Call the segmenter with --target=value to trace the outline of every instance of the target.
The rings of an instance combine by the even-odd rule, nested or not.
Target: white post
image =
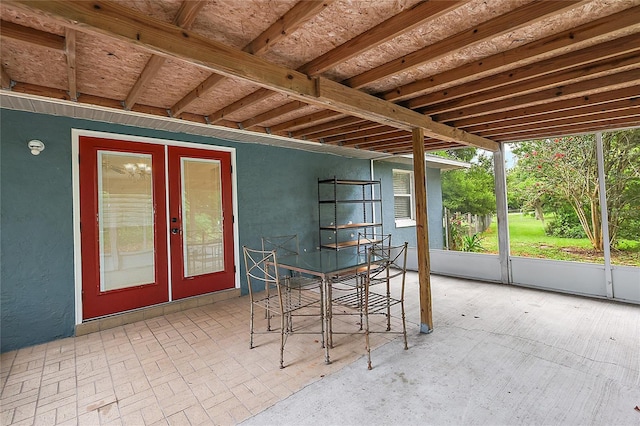
[[[610,243],[608,220],[608,214],[606,194],[606,186],[604,168],[604,159],[603,150],[602,133],[598,132],[596,135],[596,141],[597,159],[600,201],[601,218],[601,222],[604,256],[605,278],[606,293],[608,298],[614,298],[613,290],[611,264]]]
[[[448,251],[449,249],[449,220],[450,222],[449,215],[449,210],[446,208],[444,208],[444,220],[445,240],[445,247]]]
[[[494,152],[494,164],[495,186],[496,201],[498,228],[499,259],[501,271],[501,282],[507,285],[510,281],[509,276],[509,268],[510,248],[508,222],[508,208],[506,190],[506,174],[504,156],[504,145],[500,144],[499,150]]]

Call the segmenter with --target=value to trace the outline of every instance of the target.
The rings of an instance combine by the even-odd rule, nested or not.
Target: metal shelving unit
[[[320,248],[338,250],[358,247],[358,234],[363,235],[366,243],[376,242],[373,236],[382,235],[382,215],[381,182],[377,180],[365,180],[339,179],[335,177],[330,179],[318,179],[319,233]],[[361,237],[360,244],[364,241]]]

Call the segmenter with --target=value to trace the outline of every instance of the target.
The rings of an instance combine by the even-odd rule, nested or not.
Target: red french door
[[[80,140],[80,200],[83,320],[161,303],[177,299],[234,287],[234,261],[230,153],[82,136]]]
[[[90,137],[81,137],[79,146],[80,160],[80,209],[81,233],[83,318],[87,319],[168,301],[168,276],[166,267],[167,261],[167,225],[165,203],[165,185],[164,146],[160,145],[137,143]]]
[[[178,299],[234,287],[233,215],[232,210],[231,171],[231,156],[229,152],[212,151],[189,148],[168,146],[170,227],[172,294],[174,299]]]

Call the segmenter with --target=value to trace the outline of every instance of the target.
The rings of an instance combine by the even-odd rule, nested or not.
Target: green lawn
[[[603,254],[592,249],[588,239],[576,239],[553,237],[547,236],[544,231],[544,226],[541,221],[537,220],[530,216],[517,213],[510,213],[509,220],[511,255],[518,256],[598,263],[604,263]],[[627,240],[619,245],[625,247],[625,250],[612,250],[612,263],[621,265],[640,266],[640,241],[633,241]],[[497,230],[497,222],[495,218],[490,228],[482,234],[483,238],[482,243],[487,253],[498,253]]]

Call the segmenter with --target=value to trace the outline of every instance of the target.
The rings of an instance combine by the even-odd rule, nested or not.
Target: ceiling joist
[[[71,100],[77,101],[78,97],[76,67],[76,31],[68,28],[65,31],[65,51],[67,59],[67,69],[69,93]]]
[[[418,108],[455,99],[464,98],[477,93],[490,91],[495,94],[494,90],[510,86],[509,90],[515,89],[522,93],[526,85],[539,88],[598,72],[597,67],[600,62],[602,70],[607,70],[611,63],[618,67],[624,66],[621,60],[615,58],[620,56],[627,55],[632,64],[640,49],[640,34],[635,33],[630,35],[559,56],[483,78],[412,99],[402,104],[410,108]]]
[[[555,52],[563,52],[567,49],[575,50],[610,34],[621,33],[640,27],[640,5],[630,9],[610,15],[582,25],[562,31],[509,50],[472,62],[442,73],[427,77],[386,92],[381,96],[386,100],[398,101],[441,90],[454,85],[458,82],[462,83],[469,78],[479,78],[508,69],[529,65],[539,58],[553,57]]]
[[[398,14],[365,32],[347,41],[341,45],[329,51],[317,58],[298,68],[299,72],[312,76],[318,76],[324,71],[340,63],[350,59],[366,50],[371,49],[415,28],[444,14],[468,2],[469,0],[453,0],[446,2],[420,2],[413,7]],[[269,95],[265,94],[260,98],[251,98],[251,104],[266,99]],[[244,99],[253,96],[249,95],[234,104],[239,105],[251,105]],[[283,127],[276,127],[272,131],[291,130]],[[298,7],[303,2],[299,2],[294,8]],[[290,103],[285,109],[289,112]]]
[[[560,100],[556,100],[547,104],[539,104],[523,107],[518,107],[512,110],[498,112],[488,111],[484,114],[471,118],[462,119],[454,121],[456,127],[467,128],[479,125],[485,125],[485,128],[493,127],[497,123],[504,123],[512,120],[523,119],[528,120],[534,127],[540,118],[548,114],[558,114],[561,116],[572,116],[587,108],[600,107],[619,100],[625,101],[636,102],[640,101],[640,87],[636,85],[615,90],[611,90],[573,98]]]
[[[313,76],[318,75],[337,64],[348,60],[367,50],[374,48],[392,39],[402,33],[410,31],[428,21],[433,20],[469,1],[457,1],[429,1],[419,3],[354,38],[349,40],[338,47],[311,61],[299,68],[300,72]]]
[[[557,100],[579,97],[598,91],[603,91],[636,85],[640,80],[640,69],[632,69],[626,71],[562,86],[554,87],[535,92],[513,97],[466,107],[442,113],[431,111],[427,108],[423,113],[435,113],[434,118],[443,122],[481,115],[489,111],[496,112],[506,111],[520,107],[547,104]]]
[[[64,51],[65,47],[65,38],[62,36],[42,31],[3,20],[0,23],[0,36],[3,38],[7,38],[22,41],[36,46],[58,51]]]
[[[82,2],[17,0],[1,2],[2,89],[141,113],[262,133],[300,140],[313,149],[331,145],[392,154],[411,152],[413,129],[425,129],[424,149],[476,146],[492,148],[512,139],[619,126],[640,125],[638,106],[640,79],[640,3],[635,0],[577,0],[565,1],[459,0],[361,3],[348,0],[275,2],[267,9],[260,0],[244,0],[242,8],[201,0],[113,3],[99,0]]]
[[[518,28],[519,26],[540,20],[549,15],[575,6],[578,2],[574,0],[533,2],[493,19],[480,24],[473,28],[467,29],[437,43],[403,56],[387,63],[350,78],[342,83],[354,88],[360,88],[384,78],[401,72],[405,72],[426,62],[435,60],[453,51],[467,47],[495,37]]]
[[[310,0],[308,1],[302,1],[298,3],[284,15],[242,49],[244,52],[255,55],[265,52],[269,47],[285,37],[302,25],[330,4],[334,0],[317,1],[319,0]],[[200,84],[172,107],[171,110],[174,117],[178,116],[192,103],[212,90],[224,81],[224,77],[216,74],[213,74]],[[260,100],[254,97],[252,101],[239,100],[236,104],[236,108],[254,103]],[[220,110],[209,114],[210,117],[223,116],[225,112]],[[266,97],[270,95],[262,93]]]
[[[1,87],[6,90],[11,89],[11,83],[12,81],[9,75],[6,71],[3,65],[1,68]]]
[[[166,58],[156,55],[152,55],[133,87],[130,91],[124,103],[125,108],[130,109],[135,105],[144,88],[157,74],[164,64]],[[207,1],[200,0],[196,1],[183,1],[177,15],[174,19],[173,23],[178,26],[186,29],[190,28],[196,18],[198,13],[205,5]]]

